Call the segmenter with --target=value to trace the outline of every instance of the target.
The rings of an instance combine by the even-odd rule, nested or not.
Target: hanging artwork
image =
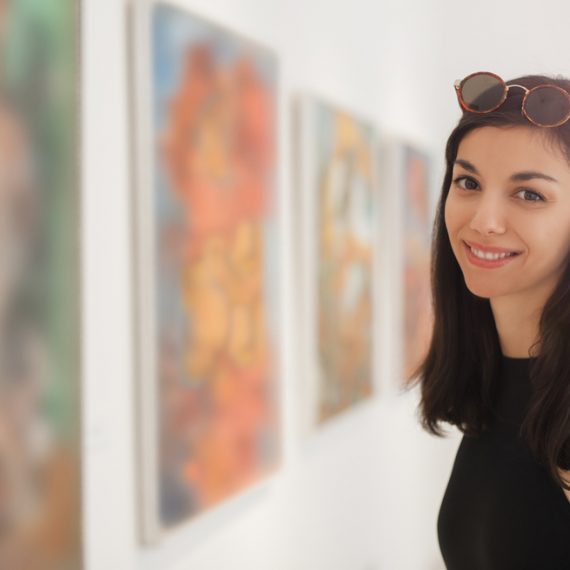
[[[430,271],[430,252],[432,219],[429,204],[429,160],[426,154],[409,145],[404,145],[402,149],[403,157],[401,179],[403,183],[402,193],[403,199],[403,227],[402,236],[404,247],[404,274],[403,278],[404,288],[404,339],[403,370],[404,378],[408,378],[414,371],[427,352],[431,338],[433,319],[431,304]]]
[[[301,262],[301,350],[303,355],[302,378],[305,414],[304,427],[309,430],[372,396],[374,383],[375,273],[378,183],[375,169],[376,133],[370,125],[349,113],[310,97],[304,97],[298,106],[298,154],[299,180],[297,214],[300,218],[297,249]]]
[[[78,78],[79,20],[77,2],[70,0],[20,0],[2,3],[0,19],[0,568],[12,570],[79,570],[82,566],[81,542],[79,352],[80,327],[79,310],[79,265]]]
[[[139,110],[136,127],[139,154],[137,194],[140,360],[140,378],[142,394],[141,442],[145,540],[150,541],[259,480],[277,467],[280,455],[277,320],[276,133],[277,61],[272,52],[177,6],[161,2],[147,2],[137,13],[136,65],[138,69],[135,96]]]

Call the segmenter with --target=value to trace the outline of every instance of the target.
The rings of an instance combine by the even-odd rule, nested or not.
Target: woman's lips
[[[487,268],[496,268],[501,267],[507,264],[515,259],[521,254],[515,252],[515,255],[505,257],[501,259],[493,260],[486,259],[482,259],[478,257],[471,251],[471,247],[465,242],[463,242],[466,251],[467,257],[470,263],[478,267]],[[506,249],[505,252],[509,252]]]
[[[466,244],[480,251],[487,253],[516,253],[518,254],[522,252],[517,250],[507,249],[498,247],[484,246],[475,242],[465,242]]]

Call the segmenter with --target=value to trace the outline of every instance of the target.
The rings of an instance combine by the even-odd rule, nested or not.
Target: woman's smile
[[[520,253],[496,253],[494,254],[484,253],[477,249],[473,249],[465,242],[463,242],[467,258],[470,263],[478,267],[489,269],[503,267],[521,255]]]

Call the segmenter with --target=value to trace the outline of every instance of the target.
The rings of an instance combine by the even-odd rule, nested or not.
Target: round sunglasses
[[[560,87],[550,84],[542,84],[529,89],[524,86],[515,84],[507,85],[502,78],[492,72],[477,72],[467,76],[462,80],[457,80],[454,85],[460,106],[467,111],[475,113],[488,113],[497,109],[506,100],[509,89],[516,87],[523,89],[525,93],[521,108],[522,114],[533,124],[540,127],[557,127],[567,122],[570,118],[570,94]]]

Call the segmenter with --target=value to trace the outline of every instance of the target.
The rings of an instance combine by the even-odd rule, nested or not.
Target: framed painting
[[[431,300],[430,270],[432,215],[430,209],[430,161],[427,153],[410,144],[404,144],[402,148],[401,179],[401,195],[403,199],[402,242],[404,247],[403,256],[403,290],[404,302],[403,327],[404,331],[403,346],[403,368],[404,378],[410,377],[426,354],[429,347],[433,324]]]
[[[300,347],[303,356],[302,375],[304,408],[303,431],[308,432],[370,397],[374,391],[374,359],[376,296],[376,280],[378,187],[376,167],[377,136],[372,126],[353,114],[310,96],[303,96],[297,102],[298,201],[295,209],[299,220],[297,250],[300,261],[301,320]]]
[[[0,568],[15,570],[77,570],[83,567],[82,542],[80,377],[79,178],[79,48],[80,38],[78,2],[71,0],[23,0],[2,3],[0,14],[0,486]]]
[[[141,394],[141,466],[143,510],[143,539],[150,542],[257,482],[276,469],[280,461],[280,384],[278,374],[278,254],[276,205],[277,123],[277,59],[270,50],[200,17],[175,4],[151,1],[139,3],[135,12],[135,81],[137,165],[136,199],[139,375]]]

